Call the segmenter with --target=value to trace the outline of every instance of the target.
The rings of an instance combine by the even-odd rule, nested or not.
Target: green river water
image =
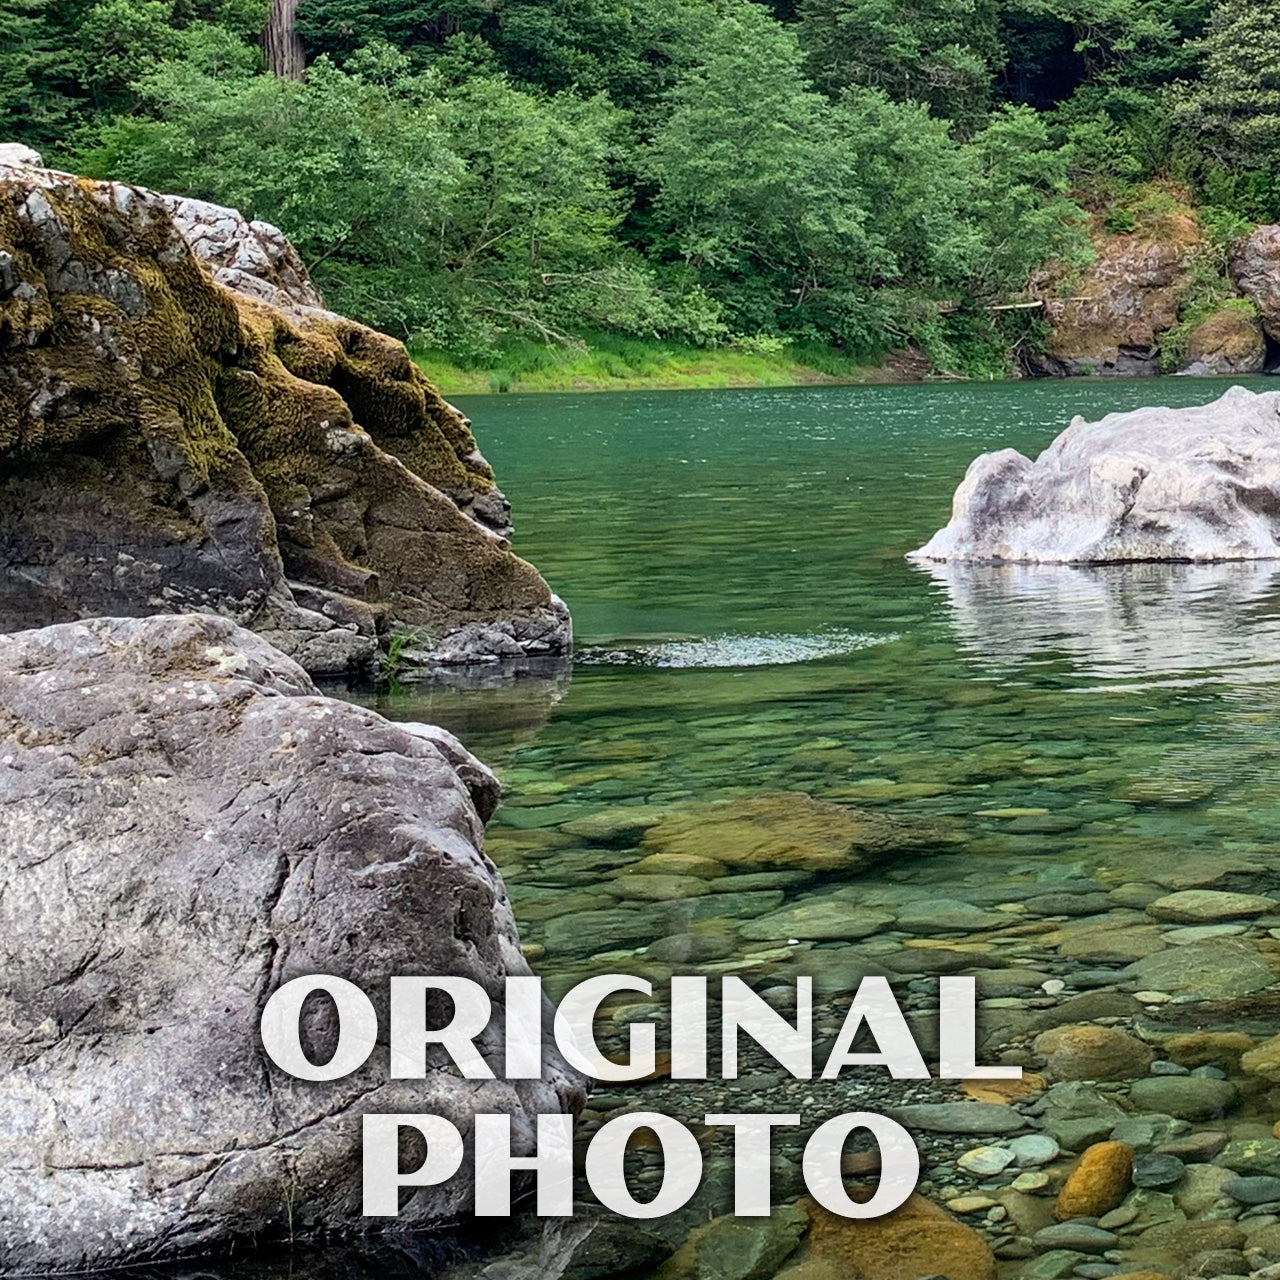
[[[637,840],[583,841],[565,826],[625,806],[664,806],[757,792],[795,791],[887,812],[948,818],[963,836],[957,851],[891,870],[893,878],[967,901],[997,901],[1102,873],[1110,883],[1143,879],[1152,858],[1182,862],[1262,854],[1280,838],[1277,712],[1280,695],[1280,564],[925,569],[902,558],[946,521],[953,489],[976,453],[1009,445],[1035,455],[1079,412],[1090,418],[1148,403],[1191,404],[1214,398],[1226,384],[1185,379],[478,398],[464,405],[515,507],[518,550],[536,563],[575,614],[578,650],[573,674],[483,690],[401,688],[377,699],[391,717],[442,722],[501,773],[508,795],[489,830],[489,850],[504,871],[525,941],[548,948],[536,966],[554,990],[588,953],[640,948],[666,929],[653,909],[603,936],[548,937],[547,921],[612,905],[603,880],[644,856]]]

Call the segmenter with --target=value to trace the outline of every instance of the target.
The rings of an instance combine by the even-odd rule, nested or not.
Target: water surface
[[[392,716],[441,720],[498,767],[510,792],[489,834],[529,940],[539,940],[549,914],[597,905],[599,879],[644,854],[620,841],[604,855],[563,826],[616,805],[664,806],[755,791],[798,791],[881,810],[955,818],[967,837],[963,851],[893,873],[973,897],[985,877],[1004,886],[1093,875],[1140,879],[1148,858],[1265,854],[1280,835],[1275,724],[1280,702],[1280,564],[927,569],[902,558],[947,520],[953,489],[976,453],[1009,445],[1034,455],[1078,412],[1088,417],[1149,403],[1190,404],[1214,398],[1226,383],[1165,379],[484,398],[464,404],[516,509],[518,550],[536,563],[573,610],[580,652],[571,678],[488,691],[393,691],[378,704]],[[555,972],[554,949],[538,967]]]

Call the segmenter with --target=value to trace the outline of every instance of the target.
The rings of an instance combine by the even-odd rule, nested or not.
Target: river
[[[1275,1031],[1273,1003],[1249,1004],[1273,983],[1274,919],[1183,930],[1153,923],[1143,908],[1166,893],[1192,888],[1275,890],[1280,829],[1280,564],[927,568],[903,558],[947,520],[952,493],[974,455],[1009,445],[1034,456],[1071,420],[1144,405],[1203,403],[1227,384],[1161,379],[484,398],[463,404],[515,508],[517,550],[535,563],[574,611],[578,647],[573,669],[508,681],[395,686],[363,697],[391,717],[444,723],[501,774],[506,795],[487,832],[487,849],[503,872],[529,958],[553,997],[595,972],[737,974],[778,999],[797,974],[812,974],[821,999],[846,995],[869,970],[899,974],[913,1028],[924,1029],[936,974],[979,971],[980,1025],[989,1052],[1029,1041],[1047,1026],[1122,1022],[1155,1044],[1188,1029]],[[812,1091],[764,1063],[738,1089],[651,1084],[594,1099],[583,1132],[636,1105],[697,1119],[706,1108],[795,1109],[814,1121],[837,1112],[942,1096],[887,1082]],[[947,1203],[970,1190],[1002,1197],[979,1223],[1008,1277],[1020,1277],[1048,1200],[966,1174],[957,1160],[976,1138],[928,1137],[923,1191]],[[824,862],[826,840],[853,823],[887,841],[888,857],[842,869]],[[638,996],[613,1008],[614,1031],[663,1011]],[[1269,1135],[1272,1116],[1245,1105],[1231,1122],[1239,1136]],[[1123,1036],[1136,1058],[1124,1072],[1141,1078],[1153,1051]],[[536,1251],[501,1274],[541,1275]],[[665,1230],[672,1248],[698,1216]],[[1147,1204],[1128,1232],[1158,1224]],[[1177,1098],[1138,1107],[1181,1114]]]
[[[489,690],[393,690],[377,700],[392,718],[431,719],[457,730],[476,753],[499,767],[508,795],[490,830],[489,848],[506,873],[516,906],[535,900],[543,909],[520,923],[527,940],[539,940],[545,907],[536,871],[552,861],[564,912],[599,878],[593,863],[577,885],[564,871],[581,840],[548,838],[569,822],[622,805],[662,806],[758,791],[797,791],[893,812],[955,818],[984,858],[976,865],[967,849],[915,869],[932,883],[959,883],[979,864],[986,875],[1031,874],[1048,881],[1106,867],[1139,869],[1154,852],[1269,849],[1280,835],[1274,725],[1280,700],[1280,565],[928,570],[903,559],[947,519],[952,492],[975,454],[1007,445],[1035,455],[1079,412],[1088,417],[1148,403],[1201,403],[1218,383],[1165,379],[477,398],[464,406],[515,507],[517,551],[536,563],[574,612],[579,657],[571,678]],[[1134,787],[1171,803],[1129,804]],[[1018,819],[980,815],[1011,810],[1046,810]]]

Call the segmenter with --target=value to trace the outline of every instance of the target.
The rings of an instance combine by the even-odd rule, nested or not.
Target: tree
[[[835,144],[827,101],[810,87],[804,73],[803,55],[792,31],[779,25],[763,8],[746,2],[725,9],[666,102],[668,113],[640,165],[656,186],[655,215],[666,228],[667,245],[707,281],[710,292],[728,306],[740,331],[750,333],[801,324],[814,298],[853,280],[862,271],[876,272],[878,254],[865,228],[865,218],[846,160]],[[869,332],[847,333],[852,342],[866,342]]]
[[[798,30],[816,83],[834,96],[851,87],[880,89],[895,100],[930,104],[940,116],[967,123],[977,121],[988,104],[993,70],[1002,61],[996,35],[996,0],[800,0]]]
[[[181,46],[179,36],[172,23],[172,6],[164,0],[99,0],[86,14],[78,30],[77,49],[73,64],[79,81],[97,107],[118,110],[131,105],[130,86],[163,61],[178,54]]]
[[[203,32],[188,33],[185,57],[146,74],[136,87],[144,114],[119,117],[101,129],[96,146],[80,157],[84,169],[228,204],[280,226],[295,242],[331,305],[376,325],[439,345],[484,345],[502,330],[521,329],[557,341],[586,326],[652,334],[685,324],[679,305],[658,293],[648,267],[614,237],[625,203],[608,179],[620,114],[604,98],[529,93],[501,76],[476,76],[450,87],[436,73],[414,74],[407,57],[383,44],[359,52],[340,70],[325,56],[313,63],[305,83],[256,74],[250,61],[232,59]]]
[[[279,77],[300,81],[305,75],[305,50],[297,26],[298,0],[272,0],[270,11],[261,36],[261,44],[269,71]]]
[[[1035,270],[1050,260],[1087,261],[1089,250],[1080,209],[1069,199],[1067,173],[1070,151],[1052,145],[1044,119],[1025,106],[1011,106],[999,111],[965,150],[971,170],[971,190],[964,212],[982,231],[984,248],[967,289],[979,298],[992,299],[1025,289]]]
[[[1175,120],[1196,139],[1197,145],[1221,166],[1251,170],[1273,169],[1280,160],[1280,0],[1222,0],[1214,9],[1205,38],[1196,45],[1202,68],[1200,82],[1183,85],[1175,100]]]
[[[86,105],[78,77],[78,29],[90,4],[76,0],[0,0],[0,120],[5,138],[20,141],[42,150],[55,146],[71,131]]]
[[[165,64],[142,79],[136,87],[146,113],[117,118],[101,129],[97,141],[80,159],[85,170],[232,205],[287,230],[323,286],[334,289],[334,302],[389,325],[403,328],[415,303],[375,284],[369,287],[339,267],[343,261],[365,262],[373,272],[412,264],[436,234],[446,192],[458,172],[436,116],[392,86],[340,71],[321,58],[305,83],[259,74],[208,45],[206,32],[193,33],[189,57]]]

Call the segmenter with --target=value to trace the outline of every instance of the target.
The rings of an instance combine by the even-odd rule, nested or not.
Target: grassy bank
[[[580,346],[555,346],[529,341],[512,342],[486,363],[472,363],[438,350],[416,350],[413,358],[446,396],[490,393],[788,386],[835,383],[906,381],[923,373],[912,360],[900,356],[875,365],[857,361],[822,346],[728,347],[710,350],[677,344],[601,335]]]

